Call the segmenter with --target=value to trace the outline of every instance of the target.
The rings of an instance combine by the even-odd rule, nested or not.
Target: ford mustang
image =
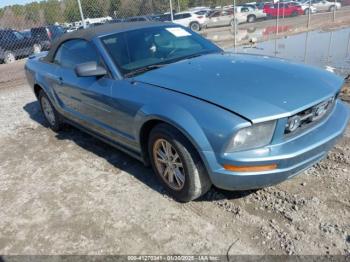
[[[27,79],[37,98],[49,126],[57,132],[65,122],[73,125],[116,147],[152,167],[155,173],[170,195],[180,201],[190,201],[206,193],[212,185],[227,190],[243,190],[260,188],[277,184],[296,175],[324,158],[346,128],[349,117],[349,108],[337,98],[345,79],[324,70],[271,57],[228,53],[189,29],[176,24],[155,22],[110,24],[66,34],[54,43],[51,50],[29,57],[25,66]]]

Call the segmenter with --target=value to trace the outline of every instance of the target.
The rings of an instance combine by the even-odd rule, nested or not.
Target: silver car
[[[236,13],[236,15],[235,16],[233,10],[217,10],[219,11],[215,11],[208,17],[207,18],[205,23],[205,27],[211,27],[230,26],[234,26],[236,20],[237,24],[246,22],[247,21],[246,16],[240,13]]]

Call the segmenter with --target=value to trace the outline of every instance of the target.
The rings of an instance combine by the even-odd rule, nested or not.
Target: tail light
[[[198,16],[199,19],[204,18],[204,16]]]
[[[50,30],[46,29],[47,31],[48,37],[51,41],[52,36],[52,32],[51,34]]]

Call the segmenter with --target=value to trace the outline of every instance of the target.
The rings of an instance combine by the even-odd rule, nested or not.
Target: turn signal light
[[[227,170],[235,172],[256,172],[273,170],[277,168],[277,164],[269,164],[269,165],[251,166],[242,166],[228,165],[224,165],[224,168]]]

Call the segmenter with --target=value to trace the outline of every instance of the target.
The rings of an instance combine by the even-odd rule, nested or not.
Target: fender
[[[156,104],[151,105],[147,105],[143,107],[139,110],[135,116],[134,137],[137,138],[137,142],[141,145],[140,141],[140,137],[141,129],[145,123],[151,120],[159,120],[169,124],[180,130],[185,137],[190,141],[197,151],[206,166],[209,164],[206,162],[203,151],[213,151],[213,150],[204,132],[197,121],[190,112],[189,112],[182,107],[172,104],[168,104],[166,110],[164,110],[164,105]],[[192,138],[196,136],[196,139]]]

